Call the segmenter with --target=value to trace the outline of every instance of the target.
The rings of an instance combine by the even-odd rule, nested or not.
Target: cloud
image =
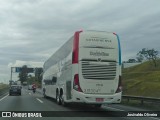
[[[1,68],[0,72],[7,75],[10,71],[7,66],[16,65],[22,65],[23,63],[29,65],[33,62],[41,62],[43,63],[61,46],[74,34],[74,32],[81,29],[86,30],[99,30],[103,31],[116,32],[119,36],[121,41],[122,51],[122,55],[123,61],[133,57],[140,50],[144,47],[151,48],[160,49],[159,47],[160,41],[159,42],[160,34],[159,35],[160,27],[159,21],[160,17],[160,6],[159,8],[160,0],[145,1],[147,0],[140,0],[136,3],[135,0],[121,0],[117,1],[109,0],[81,0],[77,1],[73,0],[31,0],[2,0],[0,7],[0,56],[1,54],[0,63]]]
[[[30,68],[43,67],[44,62],[43,64],[43,62],[39,62],[27,61],[16,60],[15,63],[9,63],[8,65],[9,69],[11,67],[22,67],[24,65],[28,65],[26,66]]]

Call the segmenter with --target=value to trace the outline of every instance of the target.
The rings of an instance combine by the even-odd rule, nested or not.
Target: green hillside
[[[4,84],[0,83],[0,91],[4,89],[9,87],[9,85]]]
[[[137,65],[133,67],[122,69],[122,73],[123,83],[122,81],[123,87],[123,95],[131,95],[140,96],[155,97],[160,98],[160,59],[157,64],[157,67],[153,67],[155,66],[151,63],[153,62],[145,62],[141,64]]]

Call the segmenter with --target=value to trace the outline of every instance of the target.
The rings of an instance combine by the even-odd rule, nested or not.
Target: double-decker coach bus
[[[102,104],[111,103],[120,103],[121,101],[122,90],[121,81],[121,51],[119,38],[117,34],[111,32],[97,31],[76,31],[72,37],[61,47],[44,63],[44,72],[43,77],[42,84],[44,95],[50,97],[55,98],[58,104],[64,104],[75,102],[80,103],[93,104],[99,108]]]

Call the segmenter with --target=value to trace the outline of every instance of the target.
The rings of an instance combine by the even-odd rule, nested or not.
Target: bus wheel
[[[64,100],[64,96],[62,94],[61,101],[63,106],[67,106],[68,105]]]
[[[46,98],[47,98],[46,93],[45,95],[46,90],[47,89],[43,88],[43,97]]]
[[[59,93],[56,93],[56,100],[57,104],[61,105],[61,101]]]

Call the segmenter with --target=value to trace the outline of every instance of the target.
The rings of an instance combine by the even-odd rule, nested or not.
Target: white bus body
[[[121,81],[121,54],[120,43],[118,35],[114,33],[98,31],[77,31],[66,43],[47,60],[44,64],[44,72],[43,77],[42,84],[44,91],[44,95],[51,97],[56,99],[59,104],[63,103],[76,102],[91,104],[95,104],[99,105],[109,103],[120,103],[121,101],[122,90]]]

